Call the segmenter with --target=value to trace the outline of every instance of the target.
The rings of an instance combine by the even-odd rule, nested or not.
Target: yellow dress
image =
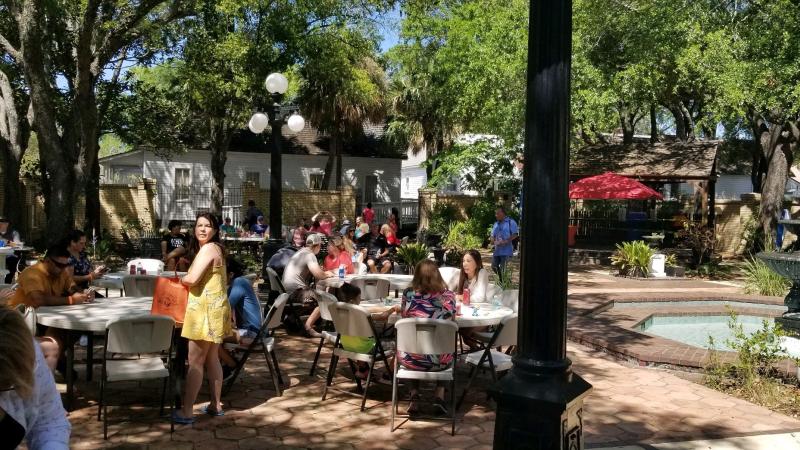
[[[212,267],[206,274],[200,282],[190,288],[186,312],[181,336],[191,340],[199,340],[222,344],[223,339],[231,334],[231,310],[227,296],[225,281],[225,265]]]

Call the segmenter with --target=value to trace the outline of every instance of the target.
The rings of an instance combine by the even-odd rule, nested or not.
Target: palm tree
[[[309,120],[320,130],[330,134],[329,156],[323,178],[323,188],[330,188],[330,183],[334,161],[336,162],[336,189],[342,186],[342,173],[341,152],[343,140],[353,137],[363,132],[364,122],[377,122],[385,118],[387,84],[384,70],[373,58],[352,53],[352,49],[330,49],[318,60],[310,62],[299,70],[303,78],[298,95],[298,101]]]
[[[392,81],[390,90],[391,94],[390,109],[391,119],[388,126],[387,137],[393,144],[407,146],[415,156],[422,150],[427,150],[427,158],[431,163],[426,168],[427,179],[431,178],[434,168],[436,155],[450,146],[458,128],[453,121],[449,119],[443,107],[438,100],[440,96],[433,91],[431,80],[425,76],[418,76],[398,75]]]

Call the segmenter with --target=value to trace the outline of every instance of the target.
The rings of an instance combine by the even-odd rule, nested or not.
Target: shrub
[[[426,245],[422,243],[407,243],[397,248],[397,255],[399,259],[409,267],[412,271],[418,263],[428,258],[429,251]]]
[[[712,259],[716,244],[716,237],[713,229],[711,229],[697,222],[688,221],[684,223],[684,229],[676,233],[676,240],[679,246],[692,250],[693,258],[693,267],[701,266],[705,261]]]
[[[753,294],[773,296],[785,296],[791,285],[791,282],[771,269],[762,261],[756,258],[751,258],[745,264],[744,268],[745,282],[744,291],[748,294]]]
[[[454,223],[450,228],[444,243],[444,247],[448,249],[455,250],[463,252],[472,249],[477,249],[481,247],[484,239],[482,235],[478,235],[476,229],[476,222],[469,220]]]
[[[430,233],[444,235],[448,233],[451,223],[455,221],[457,216],[457,211],[455,207],[448,203],[436,203],[430,212],[428,231]]]
[[[635,276],[645,277],[649,275],[649,268],[650,260],[655,251],[644,241],[633,241],[631,242],[625,242],[621,244],[617,244],[617,250],[611,258],[612,265],[618,266],[621,274]]]

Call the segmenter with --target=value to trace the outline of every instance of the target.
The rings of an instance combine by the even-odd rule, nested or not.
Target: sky
[[[390,12],[378,18],[379,22],[379,30],[382,36],[381,51],[385,53],[388,49],[397,44],[399,37],[399,26],[401,15],[399,5]]]

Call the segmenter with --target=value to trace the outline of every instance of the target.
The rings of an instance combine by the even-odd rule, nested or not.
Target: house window
[[[322,190],[323,173],[310,173],[309,176],[309,189],[314,190]]]
[[[189,200],[190,188],[191,182],[190,169],[186,168],[175,168],[175,200]]]
[[[251,172],[247,171],[245,175],[245,181],[253,183],[258,186],[260,185],[260,173],[258,172]]]

